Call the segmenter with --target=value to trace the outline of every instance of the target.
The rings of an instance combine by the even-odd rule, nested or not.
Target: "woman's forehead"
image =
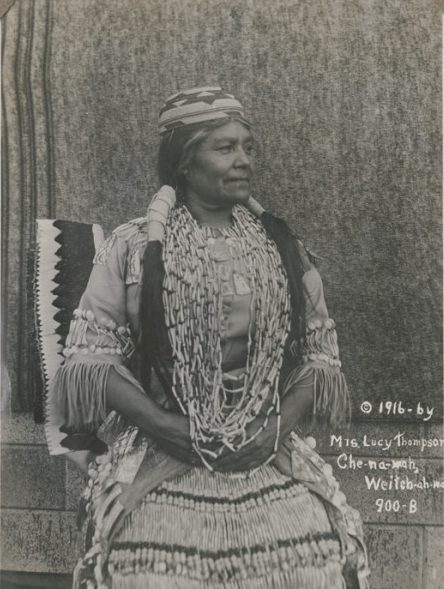
[[[212,130],[207,137],[205,142],[213,142],[221,140],[241,141],[242,142],[251,139],[252,135],[250,131],[243,123],[235,121],[231,121],[223,125]]]

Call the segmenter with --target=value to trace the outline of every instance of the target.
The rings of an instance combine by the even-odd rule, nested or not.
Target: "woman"
[[[117,228],[97,253],[88,286],[74,315],[65,349],[66,360],[53,381],[47,410],[53,423],[59,419],[63,447],[78,450],[72,455],[78,462],[91,460],[88,471],[90,478],[84,498],[86,553],[75,572],[74,586],[119,588],[321,588],[366,587],[367,565],[358,514],[348,506],[327,464],[293,430],[309,416],[335,423],[348,417],[348,390],[340,368],[334,322],[328,317],[320,277],[304,247],[295,239],[284,222],[266,213],[250,195],[254,141],[240,102],[216,86],[182,91],[167,100],[160,114],[159,176],[163,185],[148,208],[148,215]],[[137,349],[141,369],[129,364]]]

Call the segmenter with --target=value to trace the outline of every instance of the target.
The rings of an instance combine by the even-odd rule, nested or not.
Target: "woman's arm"
[[[189,430],[189,423],[186,417],[165,410],[130,381],[122,376],[119,372],[111,368],[108,374],[106,389],[106,402],[107,410],[117,412],[127,423],[137,427],[148,436],[156,441],[166,452],[183,461],[192,464],[201,464],[198,456],[193,452]],[[87,449],[68,453],[64,455],[83,471],[87,472],[89,463],[95,454]]]
[[[200,460],[193,452],[189,430],[189,422],[187,417],[166,410],[161,407],[141,390],[122,376],[115,370],[111,370],[108,377],[107,388],[107,404],[109,409],[117,411],[127,422],[138,427],[144,433],[155,440],[165,451],[186,462],[199,464]]]
[[[168,452],[180,459],[189,462],[195,460],[190,441],[188,420],[184,417],[166,411],[147,395],[128,367],[131,356],[135,348],[134,338],[129,326],[128,307],[137,308],[137,300],[128,299],[139,292],[136,284],[141,278],[137,275],[139,247],[142,256],[144,241],[143,224],[139,222],[131,222],[115,231],[105,242],[96,256],[87,287],[73,316],[64,349],[65,363],[60,367],[51,383],[46,410],[51,426],[47,433],[51,454],[64,454],[84,470],[93,456],[106,451],[106,445],[101,438],[106,439],[106,444],[111,444],[123,424],[118,416],[122,417],[124,423],[135,425],[156,441]]]
[[[185,462],[198,465],[202,463],[193,450],[189,433],[189,423],[186,417],[166,411],[155,402],[115,371],[111,370],[108,378],[107,393],[107,402],[109,409],[115,410],[129,423],[136,426],[147,435],[155,439],[166,452]],[[272,416],[267,427],[251,443],[235,453],[231,453],[217,460],[214,464],[215,470],[226,471],[244,471],[260,465],[272,454],[277,432],[277,420]],[[313,405],[313,384],[307,381],[299,384],[282,400],[279,443],[286,439],[293,429],[307,417]],[[88,451],[80,451],[67,454],[66,457],[73,461],[80,469],[86,472],[92,453]],[[263,418],[259,417],[249,426],[249,433],[253,434],[263,422]]]

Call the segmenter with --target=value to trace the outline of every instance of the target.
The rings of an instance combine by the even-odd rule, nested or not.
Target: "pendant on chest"
[[[236,295],[242,296],[250,294],[251,290],[249,285],[246,279],[243,275],[236,273],[238,272],[233,272],[233,279],[235,291]]]

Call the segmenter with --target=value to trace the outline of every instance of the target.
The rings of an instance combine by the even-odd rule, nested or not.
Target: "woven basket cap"
[[[232,115],[236,115],[245,120],[243,108],[240,102],[231,94],[225,92],[218,86],[209,86],[189,89],[181,91],[167,98],[160,112],[159,121],[159,132],[161,135],[172,129],[192,124],[215,120],[228,117]]]

